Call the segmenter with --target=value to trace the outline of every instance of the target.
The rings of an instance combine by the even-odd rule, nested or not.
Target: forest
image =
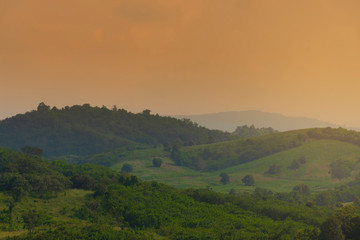
[[[346,129],[319,128],[282,132],[245,126],[238,128],[239,135],[219,131],[209,130],[187,120],[179,120],[150,114],[149,110],[138,114],[129,113],[124,110],[92,107],[88,105],[68,107],[61,109],[51,108],[41,103],[37,110],[1,121],[0,140],[5,147],[0,148],[0,239],[16,240],[35,239],[240,239],[291,239],[306,240],[357,239],[360,234],[360,179],[357,174],[359,154],[357,149],[360,144],[360,134]],[[318,145],[331,143],[337,146],[336,151],[351,149],[351,157],[330,159],[326,164],[328,178],[335,184],[319,189],[316,181],[290,181],[289,175],[301,174],[308,168],[312,168],[317,155],[311,157],[303,146],[317,152]],[[210,176],[214,171],[218,184],[198,185],[195,180],[190,186],[176,187],[153,180],[149,175],[152,170],[167,177],[171,168],[177,171],[188,171],[195,176]],[[284,177],[291,186],[288,191],[275,191],[259,185],[259,170],[270,188],[274,187],[269,180]],[[240,170],[242,184],[233,180],[236,167],[247,166],[251,164],[259,169],[252,173]],[[140,176],[134,175],[141,161],[145,164]],[[276,156],[285,152],[289,158],[283,163]],[[178,183],[186,179],[172,173]],[[221,193],[212,189],[223,185]],[[270,164],[264,166],[268,157]],[[89,138],[92,134],[99,138]],[[321,151],[315,154],[325,155]]]
[[[105,107],[93,107],[88,104],[81,105],[67,106],[61,109],[40,103],[36,110],[5,119],[0,122],[0,146],[6,147],[19,150],[26,145],[30,145],[38,147],[44,150],[44,156],[50,157],[66,155],[88,155],[108,151],[115,148],[124,147],[128,149],[139,149],[164,145],[166,146],[175,144],[186,145],[204,144],[233,139],[233,135],[217,130],[210,130],[200,126],[186,119],[181,120],[173,118],[151,114],[151,110],[144,110],[143,112],[134,114],[123,109],[118,109],[115,105],[111,110]]]
[[[359,184],[355,182],[338,189],[315,194],[311,194],[300,187],[296,188],[290,193],[273,193],[265,189],[258,188],[253,192],[223,194],[215,192],[210,188],[181,190],[152,181],[145,182],[133,175],[115,172],[107,168],[90,164],[73,165],[62,161],[50,161],[40,156],[22,153],[2,148],[0,152],[0,189],[1,193],[0,226],[1,231],[19,233],[6,239],[164,239],[335,239],[334,235],[356,240],[360,230],[360,216],[356,213],[360,203],[357,201],[360,191]],[[344,205],[340,202],[354,202]]]

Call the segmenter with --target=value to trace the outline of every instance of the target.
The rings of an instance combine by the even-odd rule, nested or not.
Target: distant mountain
[[[227,140],[232,138],[231,134],[216,130],[210,130],[204,127],[200,127],[192,122],[187,120],[183,120],[151,114],[149,110],[145,110],[141,113],[134,114],[123,109],[115,109],[110,110],[105,107],[92,107],[88,104],[80,105],[58,109],[41,103],[36,110],[22,114],[0,121],[0,146],[19,150],[21,148],[27,145],[40,148],[44,150],[44,155],[48,157],[72,154],[81,155],[86,155],[98,153],[121,147],[132,148],[141,148],[154,147],[162,145],[171,145],[175,143],[182,145],[190,145]]]
[[[173,116],[180,119],[185,118],[197,123],[205,127],[212,129],[217,129],[225,131],[232,132],[239,126],[248,125],[253,125],[258,128],[269,127],[279,131],[286,131],[290,130],[310,128],[319,127],[338,127],[337,125],[330,123],[311,118],[299,117],[291,117],[285,116],[281,114],[275,113],[270,113],[259,111],[235,111],[231,112],[225,112],[215,113],[196,115],[181,115]]]

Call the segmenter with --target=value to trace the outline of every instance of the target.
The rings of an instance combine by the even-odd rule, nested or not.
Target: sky
[[[360,127],[360,17],[360,1],[355,0],[141,0],[0,0],[0,119],[35,109],[40,102],[59,107],[88,103],[92,105],[123,108],[133,112],[139,112],[145,109],[164,115],[179,114],[194,114],[229,111],[252,110],[281,113],[288,116],[306,116],[354,127]]]

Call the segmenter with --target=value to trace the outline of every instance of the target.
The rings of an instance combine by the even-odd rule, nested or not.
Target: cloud
[[[359,100],[355,91],[359,88],[360,68],[360,30],[360,16],[357,12],[360,3],[356,1],[329,1],[325,3],[317,1],[219,0],[68,0],[57,1],[38,0],[0,0],[0,84],[13,99],[18,96],[18,86],[24,86],[24,82],[31,83],[35,90],[30,95],[41,96],[46,92],[54,99],[58,95],[58,102],[63,101],[61,89],[69,95],[68,105],[76,96],[84,97],[85,93],[79,93],[78,87],[88,86],[88,99],[96,93],[99,98],[111,98],[110,105],[122,100],[132,103],[134,91],[139,94],[134,103],[148,102],[153,93],[175,95],[174,103],[196,112],[191,102],[201,98],[204,102],[201,108],[208,107],[207,112],[214,106],[232,109],[243,107],[248,108],[250,102],[255,107],[270,111],[287,111],[292,108],[291,99],[300,98],[302,106],[312,108],[321,95],[324,102],[333,101],[333,91],[340,91],[342,85],[352,87],[343,91],[343,95],[356,97],[346,105],[345,98],[338,98],[344,105],[353,106],[355,113],[357,108],[353,103]],[[12,100],[1,96],[0,102],[7,103]],[[307,90],[306,98],[298,89]],[[67,88],[64,84],[73,84],[77,87]],[[50,89],[56,81],[56,90]],[[328,92],[321,86],[330,86]],[[9,82],[3,86],[4,78]],[[219,97],[211,97],[215,92]],[[104,95],[99,93],[102,88]],[[319,110],[314,107],[313,112]]]

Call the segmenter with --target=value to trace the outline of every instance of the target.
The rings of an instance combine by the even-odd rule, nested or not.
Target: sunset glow
[[[78,0],[49,1],[45,0],[0,0],[0,119],[34,109],[40,102],[59,107],[69,105],[89,103],[93,105],[124,108],[130,111],[137,112],[148,109],[163,115],[204,113],[243,110],[257,110],[280,113],[291,116],[307,116],[360,128],[359,94],[360,82],[360,1],[350,0],[313,1],[263,0],[123,0],[116,1]]]

